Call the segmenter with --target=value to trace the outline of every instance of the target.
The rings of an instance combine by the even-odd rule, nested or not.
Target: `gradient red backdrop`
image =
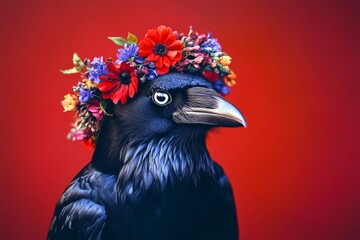
[[[192,24],[200,33],[209,30],[220,40],[224,50],[233,57],[232,67],[238,75],[238,82],[228,99],[241,109],[248,121],[248,129],[224,129],[210,136],[208,146],[212,155],[224,168],[231,180],[235,195],[242,240],[266,239],[360,239],[360,187],[359,114],[360,64],[359,5],[357,1],[222,1],[209,0],[205,2],[184,0],[180,2],[164,1],[39,1],[13,0],[0,2],[0,44],[1,96],[2,102],[0,150],[1,163],[0,184],[0,239],[45,239],[56,202],[74,175],[90,160],[92,152],[65,139],[73,117],[71,113],[63,113],[59,102],[79,78],[61,75],[59,70],[72,66],[71,58],[74,51],[83,57],[101,56],[114,58],[117,48],[106,36],[126,35],[128,30],[141,38],[149,28],[164,24],[185,33]]]

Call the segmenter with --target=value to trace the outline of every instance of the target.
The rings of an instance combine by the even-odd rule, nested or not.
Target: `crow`
[[[77,239],[164,240],[180,239],[233,240],[238,239],[238,226],[235,205],[231,185],[221,166],[212,160],[206,146],[206,137],[209,131],[218,127],[245,127],[245,120],[240,111],[217,93],[209,82],[202,77],[189,74],[169,73],[141,85],[138,94],[125,105],[120,104],[114,105],[113,116],[104,119],[94,153],[91,162],[81,170],[64,192],[56,207],[48,235],[49,240],[60,239],[64,240]]]

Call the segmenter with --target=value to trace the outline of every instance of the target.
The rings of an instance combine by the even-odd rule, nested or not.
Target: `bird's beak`
[[[246,127],[246,123],[245,119],[239,110],[233,105],[228,102],[215,91],[211,89],[203,87],[192,87],[187,90],[187,104],[181,108],[177,111],[173,113],[172,118],[176,123],[195,124],[202,124],[215,126],[222,127]]]

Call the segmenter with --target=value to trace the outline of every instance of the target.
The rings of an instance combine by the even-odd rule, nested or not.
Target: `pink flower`
[[[100,106],[100,102],[97,100],[92,101],[87,107],[88,109],[97,120],[102,120],[104,116],[103,112]]]
[[[74,134],[74,138],[78,141],[84,140],[85,138],[85,136],[84,131],[80,130],[76,130]]]

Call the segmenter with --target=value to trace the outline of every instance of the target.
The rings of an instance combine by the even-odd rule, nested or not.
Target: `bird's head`
[[[187,74],[174,73],[170,73],[159,77],[142,85],[136,96],[125,105],[119,104],[114,106],[112,117],[108,117],[103,121],[99,137],[94,155],[93,162],[101,162],[100,166],[106,168],[108,167],[116,169],[115,165],[121,166],[122,163],[114,160],[114,156],[119,156],[119,152],[128,150],[125,146],[132,144],[137,144],[155,139],[173,138],[180,143],[184,144],[184,142],[204,145],[207,132],[211,129],[218,127],[245,127],[246,123],[244,118],[240,111],[233,105],[228,102],[213,89],[208,81],[201,77]]]
[[[171,73],[159,77],[151,81],[147,81],[141,88],[135,98],[125,105],[119,104],[115,106],[114,113],[114,117],[122,135],[129,139],[159,138],[176,133],[181,135],[181,133],[188,134],[189,138],[197,136],[190,133],[202,133],[215,127],[245,127],[246,123],[244,117],[238,109],[227,101],[214,90],[209,82],[201,77],[187,74]]]
[[[119,104],[115,105],[113,111],[113,116],[107,118],[103,121],[93,160],[95,164],[104,170],[115,170],[121,167],[123,163],[118,160],[120,156],[129,153],[129,145],[137,146],[153,140],[159,141],[163,139],[173,139],[176,143],[189,146],[190,145],[199,151],[201,147],[206,148],[205,141],[206,135],[209,130],[218,127],[245,127],[246,123],[244,118],[240,111],[233,105],[227,101],[212,88],[212,84],[208,81],[201,77],[188,74],[172,73],[160,76],[152,81],[148,81],[141,85],[138,92],[134,98],[129,100],[125,105]]]

